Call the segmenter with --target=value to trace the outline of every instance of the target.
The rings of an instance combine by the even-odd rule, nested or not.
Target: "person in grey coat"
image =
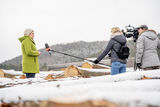
[[[160,41],[157,36],[156,32],[153,30],[148,30],[148,26],[144,25],[142,25],[137,28],[139,33],[139,35],[136,46],[136,63],[138,68],[143,68],[141,69],[147,70],[158,69],[160,65],[160,61],[158,56],[157,49],[160,48]]]
[[[106,48],[103,52],[93,63],[98,64],[111,50],[111,64],[112,62],[111,69],[111,75],[113,75],[126,72],[126,61],[127,63],[126,59],[120,59],[117,54],[116,52],[118,52],[120,50],[121,46],[121,44],[126,44],[126,39],[121,30],[119,30],[121,29],[117,27],[113,27],[111,30],[112,36],[111,34],[111,38]]]

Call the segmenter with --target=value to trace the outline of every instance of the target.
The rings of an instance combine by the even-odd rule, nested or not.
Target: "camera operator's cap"
[[[139,25],[141,26],[137,27],[137,29],[142,28],[148,29],[148,26],[146,25]]]

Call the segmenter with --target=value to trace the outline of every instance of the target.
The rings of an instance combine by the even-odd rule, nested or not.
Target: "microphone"
[[[46,51],[50,51],[50,49],[48,43],[45,43]]]
[[[51,51],[48,44],[49,43],[45,43],[46,51],[48,51],[51,57]]]

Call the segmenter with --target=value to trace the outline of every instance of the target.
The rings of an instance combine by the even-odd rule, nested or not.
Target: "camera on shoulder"
[[[138,38],[139,32],[138,34],[138,29],[130,25],[127,26],[125,26],[125,31],[123,28],[122,33],[123,31],[124,36],[128,38],[133,37],[133,40],[135,43]]]

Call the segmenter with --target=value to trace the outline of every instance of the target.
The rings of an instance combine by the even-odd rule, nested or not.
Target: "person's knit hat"
[[[28,28],[26,30],[25,28],[24,35],[28,35],[35,30]]]

